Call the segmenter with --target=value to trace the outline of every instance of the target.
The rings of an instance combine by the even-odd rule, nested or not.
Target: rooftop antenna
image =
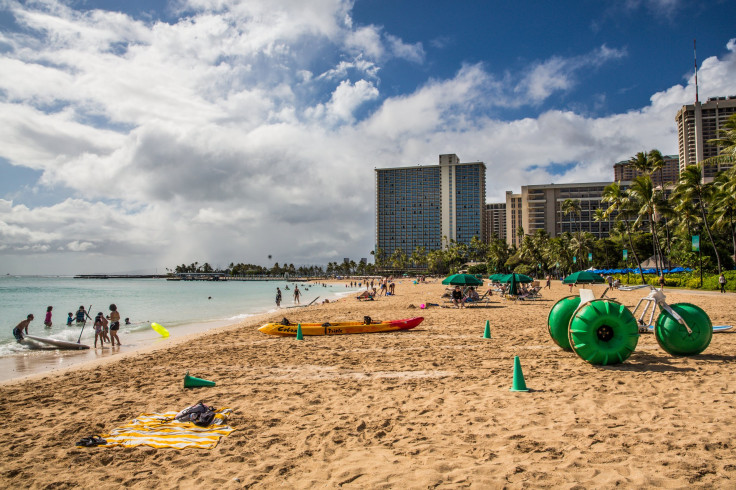
[[[699,100],[698,99],[698,85],[697,70],[698,72],[697,65],[696,43],[696,42],[695,38],[693,42],[694,48],[694,56],[695,78],[695,88],[696,92],[695,97],[695,103],[697,104]]]

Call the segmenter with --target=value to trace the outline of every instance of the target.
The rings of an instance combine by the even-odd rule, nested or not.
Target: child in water
[[[48,306],[44,322],[44,325],[49,329],[52,325],[52,320],[51,322],[52,316],[52,311],[53,307],[52,306]]]
[[[97,346],[97,342],[99,338],[100,341],[100,346],[104,348],[104,338],[103,329],[106,329],[107,323],[103,313],[100,311],[94,320],[95,339],[94,343],[95,349]]]
[[[73,313],[69,311],[67,321],[67,326],[71,326],[74,319]]]

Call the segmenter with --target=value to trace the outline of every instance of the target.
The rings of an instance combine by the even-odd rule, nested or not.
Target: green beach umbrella
[[[513,274],[508,274],[499,279],[500,282],[505,283],[509,283],[508,294],[517,295],[518,293],[518,283],[529,283],[533,281],[532,278],[524,274],[512,273]]]
[[[513,274],[508,274],[499,279],[500,282],[506,283],[510,283],[512,280],[517,283],[529,283],[535,280],[529,276],[523,274],[515,273],[511,273]]]
[[[456,274],[449,276],[442,281],[442,285],[449,285],[472,286],[478,286],[483,284],[483,281],[470,274]]]
[[[491,281],[496,281],[500,282],[501,278],[502,278],[507,275],[505,274],[500,273],[497,273],[490,275],[489,278]]]
[[[605,283],[605,279],[598,274],[587,270],[582,270],[569,275],[562,280],[563,284],[572,284],[576,283],[581,284],[592,284]]]

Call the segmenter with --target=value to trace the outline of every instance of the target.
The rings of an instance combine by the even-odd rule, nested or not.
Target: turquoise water
[[[119,334],[125,349],[127,336],[151,332],[150,323],[155,322],[164,326],[175,336],[178,329],[183,332],[188,324],[212,322],[216,324],[235,323],[249,316],[275,310],[275,292],[277,286],[281,288],[283,295],[282,307],[294,305],[292,295],[294,284],[283,281],[168,281],[161,279],[116,279],[94,280],[65,277],[32,277],[0,276],[0,316],[6,325],[0,328],[0,357],[25,354],[29,348],[16,342],[11,330],[31,312],[35,318],[29,328],[29,335],[74,341],[78,340],[81,330],[74,322],[72,327],[66,327],[67,314],[76,312],[81,304],[89,310],[92,317],[99,312],[110,313],[109,304],[116,303],[122,319],[130,318],[131,325],[122,325]],[[356,290],[346,288],[344,284],[331,284],[324,288],[322,284],[299,283],[302,305],[319,296],[319,301]],[[89,320],[81,338],[83,343],[92,344],[95,338]],[[47,306],[53,306],[51,328],[44,327],[44,322]]]

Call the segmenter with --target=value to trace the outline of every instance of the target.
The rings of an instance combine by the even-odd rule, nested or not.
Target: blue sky
[[[368,256],[374,241],[374,167],[435,164],[440,153],[456,153],[462,161],[483,161],[488,165],[487,202],[501,200],[506,190],[518,191],[522,184],[612,180],[612,164],[651,147],[676,154],[675,112],[694,99],[692,42],[697,37],[700,97],[736,95],[736,2],[660,0],[518,2],[339,0],[301,0],[25,1],[0,0],[0,147],[0,273],[67,273],[151,271],[194,260],[219,265],[242,261],[268,265],[268,254],[281,263],[316,264]]]

